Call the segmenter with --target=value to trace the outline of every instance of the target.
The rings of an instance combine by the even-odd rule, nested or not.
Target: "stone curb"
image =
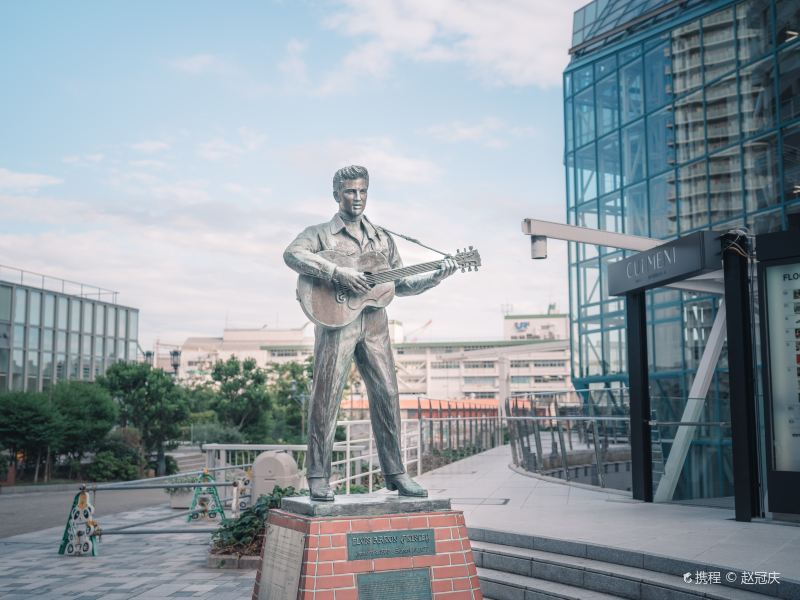
[[[209,553],[206,562],[206,566],[210,568],[221,569],[239,569],[248,570],[255,569],[259,566],[260,560],[260,556],[241,556],[233,554],[213,554]]]

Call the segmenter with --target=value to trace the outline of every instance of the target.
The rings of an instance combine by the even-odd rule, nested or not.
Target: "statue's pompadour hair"
[[[369,175],[367,170],[364,166],[350,165],[337,170],[333,178],[333,192],[337,194],[343,181],[364,178],[369,184]]]

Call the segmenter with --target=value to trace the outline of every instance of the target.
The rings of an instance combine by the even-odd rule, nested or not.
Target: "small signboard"
[[[435,554],[435,541],[433,529],[416,529],[412,530],[399,530],[376,532],[353,533],[347,534],[347,540],[348,560],[357,560],[431,555]]]
[[[432,594],[430,570],[426,568],[395,571],[388,571],[359,574],[357,578],[358,600],[432,600]]]
[[[649,250],[640,252],[608,265],[608,293],[613,296],[661,286],[720,269],[721,265],[721,246],[718,232],[708,231],[700,231],[670,241]]]

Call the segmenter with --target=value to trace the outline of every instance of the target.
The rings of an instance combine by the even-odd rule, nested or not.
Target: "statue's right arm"
[[[283,256],[285,263],[296,272],[330,281],[336,267],[334,263],[321,257],[317,254],[323,249],[315,227],[309,227],[302,231],[297,237],[285,250]]]

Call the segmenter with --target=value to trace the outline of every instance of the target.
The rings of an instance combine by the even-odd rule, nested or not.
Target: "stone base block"
[[[399,505],[383,496],[363,496],[357,502],[350,499],[334,509],[332,504],[315,503],[292,506],[293,501],[282,505],[282,510],[270,510],[262,553],[252,599],[259,600],[483,600],[462,511],[451,510],[448,500],[421,500],[419,505],[407,499],[401,500],[409,512],[398,512]],[[297,513],[314,513],[314,505],[320,505],[319,511],[337,513],[323,516]]]

